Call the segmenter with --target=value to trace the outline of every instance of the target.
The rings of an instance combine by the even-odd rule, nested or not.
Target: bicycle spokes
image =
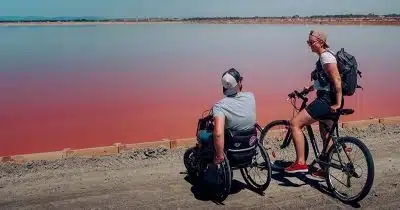
[[[369,152],[365,145],[360,140],[353,138],[339,138],[335,143],[329,155],[329,162],[328,175],[327,179],[329,187],[333,189],[335,193],[340,199],[348,201],[358,200],[364,198],[369,191],[372,185],[374,171],[373,170],[373,162]]]

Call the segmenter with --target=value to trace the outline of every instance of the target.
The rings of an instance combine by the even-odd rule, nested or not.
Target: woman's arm
[[[335,111],[340,108],[341,103],[342,99],[342,86],[341,79],[338,68],[336,63],[326,63],[328,64],[324,64],[324,68],[333,84],[333,87],[335,91],[336,95],[336,104],[332,106],[332,110],[333,108]]]

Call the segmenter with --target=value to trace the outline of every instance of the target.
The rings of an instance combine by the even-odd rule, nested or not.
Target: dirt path
[[[344,204],[327,194],[323,190],[324,182],[319,182],[309,175],[293,177],[280,177],[276,175],[263,196],[257,194],[247,189],[238,171],[235,170],[232,193],[223,204],[218,204],[198,195],[190,183],[185,180],[185,170],[182,159],[184,150],[160,150],[131,152],[114,156],[91,159],[78,158],[55,161],[43,161],[28,163],[24,165],[0,164],[0,209],[167,209],[179,209],[193,208],[197,209],[216,208],[251,208],[258,209],[262,208],[273,209],[309,208],[322,209],[345,209],[357,207],[373,209],[397,209],[400,205],[398,198],[400,194],[400,172],[398,166],[400,162],[400,131],[399,126],[378,126],[366,131],[357,129],[345,132],[361,137],[373,153],[375,164],[375,176],[374,185],[369,195],[355,207]]]

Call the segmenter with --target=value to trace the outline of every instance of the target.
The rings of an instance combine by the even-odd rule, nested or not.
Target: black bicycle
[[[327,118],[327,120],[332,120],[333,124],[329,131],[328,140],[333,142],[332,146],[326,151],[328,144],[324,144],[322,153],[320,153],[311,125],[305,127],[308,133],[314,152],[315,158],[309,166],[313,166],[318,163],[325,175],[326,182],[328,187],[339,200],[351,203],[360,201],[366,197],[372,188],[374,177],[374,164],[372,156],[366,145],[360,140],[356,138],[347,136],[345,137],[339,137],[338,122],[341,115],[349,115],[355,112],[353,109],[340,109]],[[260,138],[265,148],[270,155],[273,168],[278,169],[282,169],[288,166],[295,160],[296,156],[295,150],[293,144],[291,144],[292,136],[289,120],[277,120],[271,122],[264,127],[261,133]],[[306,88],[300,92],[296,91],[289,93],[288,98],[293,106],[295,111],[302,111],[307,105],[308,99],[306,95],[313,90]],[[302,131],[305,138],[304,144],[306,161],[309,154],[309,148],[307,139],[303,129]],[[302,100],[301,107],[298,109],[295,104],[297,98]],[[366,162],[366,171],[361,167],[359,163],[361,161]],[[320,121],[323,126],[328,126],[325,122]],[[361,155],[356,151],[361,150]],[[352,192],[357,187],[361,188]]]

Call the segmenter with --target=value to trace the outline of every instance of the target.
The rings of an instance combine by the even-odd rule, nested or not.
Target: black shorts
[[[336,97],[335,93],[331,92],[323,91],[317,91],[317,98],[306,107],[306,110],[309,115],[315,120],[320,120],[329,119],[329,118],[332,114],[331,109],[330,107],[335,104],[336,104]],[[342,102],[340,108],[343,108],[344,104],[344,100],[342,96]]]

